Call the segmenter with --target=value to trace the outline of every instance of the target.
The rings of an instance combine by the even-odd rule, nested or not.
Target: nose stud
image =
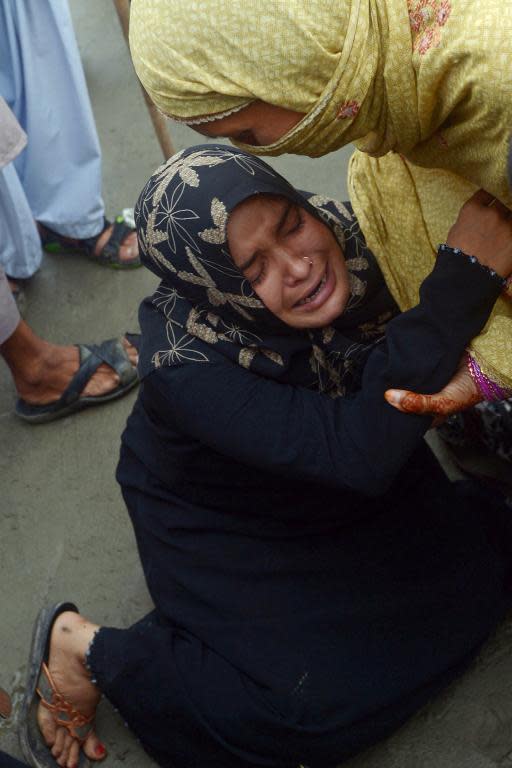
[[[313,265],[313,262],[309,257],[305,256],[304,255],[303,260],[308,261],[309,265]]]

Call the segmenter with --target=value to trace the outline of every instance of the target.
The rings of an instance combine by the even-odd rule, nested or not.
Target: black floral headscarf
[[[383,336],[385,324],[397,310],[384,282],[373,255],[369,252],[349,207],[328,198],[298,191],[261,159],[231,147],[210,144],[192,147],[175,155],[155,172],[140,195],[135,214],[141,255],[145,265],[162,280],[156,292],[142,303],[140,313],[142,336],[139,367],[142,379],[158,367],[230,361],[266,377],[313,388],[338,396],[347,394],[357,387],[362,368],[370,350]],[[236,205],[256,194],[280,195],[298,204],[329,226],[340,244],[349,272],[351,294],[344,313],[331,325],[322,329],[298,330],[287,326],[265,307],[231,258],[226,237],[226,227],[229,215]]]

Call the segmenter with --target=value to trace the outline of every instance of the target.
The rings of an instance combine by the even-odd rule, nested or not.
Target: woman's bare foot
[[[56,688],[63,698],[87,718],[94,713],[100,698],[100,692],[92,682],[85,666],[85,658],[91,642],[99,626],[92,623],[79,614],[72,612],[64,612],[58,616],[52,629],[48,667]],[[77,740],[73,738],[67,729],[56,724],[53,713],[40,704],[37,716],[42,735],[58,765],[64,768],[75,768],[79,765],[80,747],[91,760],[102,760],[106,755],[106,750],[92,729],[81,748]]]
[[[32,405],[44,405],[58,400],[69,384],[73,376],[79,368],[79,349],[75,346],[57,346],[44,342],[45,346],[39,359],[32,362],[30,370],[21,376],[14,375],[15,385],[19,396],[26,402]],[[102,364],[90,378],[81,394],[92,397],[108,394],[118,386],[120,380],[118,375],[108,364]],[[138,358],[138,353],[135,347],[124,338],[123,345],[133,366],[137,366]]]

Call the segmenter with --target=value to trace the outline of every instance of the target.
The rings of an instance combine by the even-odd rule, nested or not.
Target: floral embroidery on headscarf
[[[364,311],[364,301],[370,281],[373,290],[384,283],[373,258],[366,248],[358,224],[348,207],[323,196],[298,192],[263,161],[240,150],[216,145],[206,145],[181,152],[156,171],[141,194],[135,211],[142,260],[163,280],[152,298],[143,303],[140,316],[143,335],[140,369],[142,377],[156,368],[191,363],[205,363],[227,359],[262,375],[308,386],[339,397],[352,387],[377,334],[371,334],[363,325],[378,319],[379,309]],[[342,320],[347,329],[341,333],[336,321],[328,328],[300,332],[287,326],[265,307],[231,259],[227,238],[228,215],[238,203],[258,193],[284,196],[324,221],[333,233],[343,250],[349,276],[350,296]],[[386,291],[386,306],[393,303]]]
[[[447,0],[408,0],[409,19],[411,28],[413,35],[413,50],[421,55],[425,54],[431,47],[438,47],[441,40],[441,29],[447,21],[451,12],[451,3]]]
[[[211,206],[211,214],[214,227],[209,228],[199,232],[199,235],[205,242],[221,244],[226,242],[226,229],[228,216],[225,205],[217,198],[213,198]]]
[[[385,329],[387,324],[394,314],[390,311],[386,311],[380,315],[374,320],[367,323],[363,323],[359,327],[364,337],[369,338],[381,337],[385,333]]]
[[[196,337],[186,333],[179,333],[178,329],[182,327],[180,323],[170,320],[166,325],[166,333],[169,346],[166,350],[157,352],[152,357],[152,362],[155,368],[167,365],[186,362],[209,362],[208,357],[201,351],[197,349],[195,343]]]

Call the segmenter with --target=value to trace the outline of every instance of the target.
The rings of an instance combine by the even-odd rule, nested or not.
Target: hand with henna
[[[484,399],[469,372],[467,365],[467,359],[466,354],[461,362],[457,371],[451,380],[440,392],[430,395],[419,394],[406,390],[389,389],[385,393],[385,397],[388,403],[404,413],[428,414],[444,417],[471,407]]]
[[[455,223],[448,234],[447,243],[451,248],[457,248],[469,255],[476,257],[481,264],[493,270],[508,281],[502,293],[512,300],[512,212],[492,196],[483,190],[479,190],[463,206]],[[386,401],[402,412],[436,415],[443,418],[453,413],[469,408],[484,399],[467,366],[467,356],[465,355],[456,373],[449,383],[438,393],[431,395],[420,394],[406,390],[390,389],[385,392]]]

